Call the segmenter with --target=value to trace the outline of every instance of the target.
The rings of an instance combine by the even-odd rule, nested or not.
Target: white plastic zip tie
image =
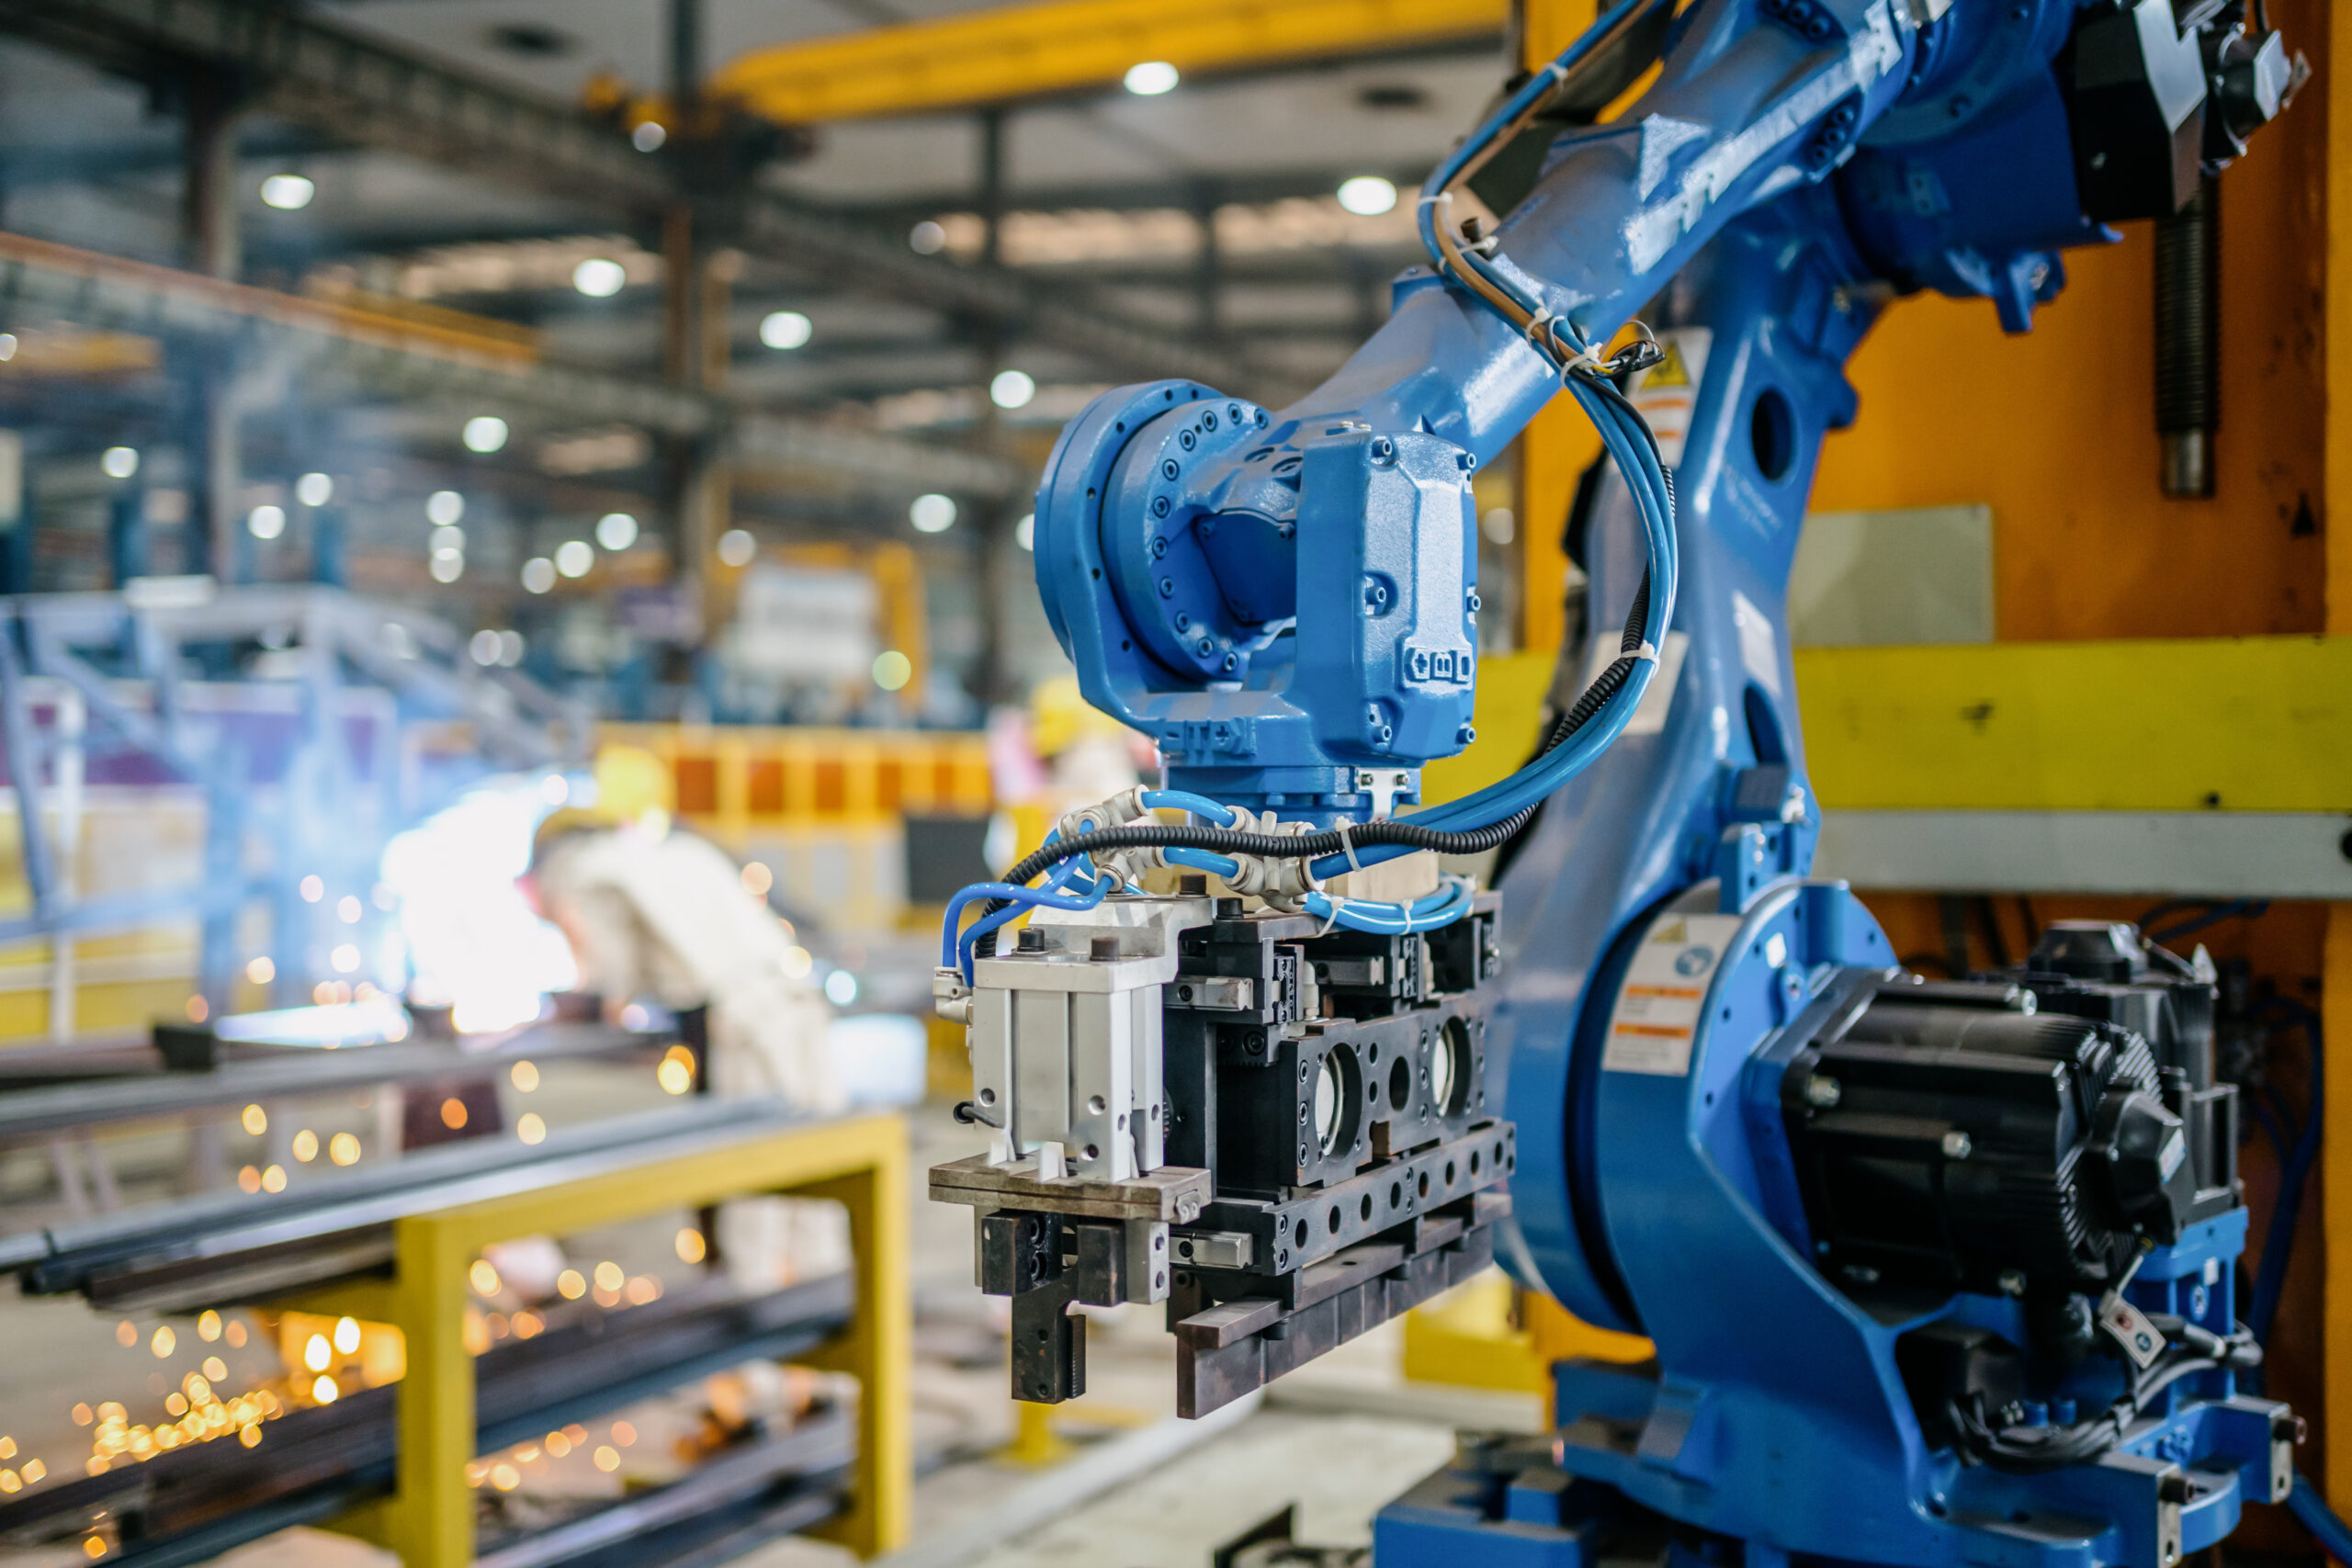
[[[1360,873],[1364,870],[1359,860],[1351,837],[1353,824],[1342,820],[1335,829],[1341,840],[1343,852],[1352,873]]]

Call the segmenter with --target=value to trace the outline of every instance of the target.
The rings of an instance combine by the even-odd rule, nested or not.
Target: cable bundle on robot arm
[[[1553,366],[1594,424],[1634,495],[1648,563],[1630,610],[1618,657],[1600,671],[1555,726],[1540,754],[1512,775],[1467,796],[1403,817],[1331,829],[1270,832],[1255,821],[1237,827],[1238,807],[1161,791],[1164,805],[1185,809],[1214,825],[1146,823],[1134,818],[1054,835],[997,882],[967,888],[949,906],[943,935],[943,967],[960,966],[968,980],[972,954],[992,952],[993,932],[1027,908],[1089,909],[1120,879],[1070,869],[1086,856],[1100,869],[1128,852],[1155,852],[1158,862],[1251,880],[1250,863],[1303,863],[1285,876],[1261,879],[1283,901],[1353,929],[1396,932],[1430,929],[1468,912],[1466,883],[1406,906],[1333,898],[1319,890],[1323,879],[1420,851],[1467,855],[1498,848],[1525,827],[1543,800],[1594,761],[1629,724],[1652,679],[1674,606],[1677,570],[1672,480],[1646,422],[1616,385],[1617,378],[1656,361],[1657,346],[1648,337],[1612,356],[1600,357],[1570,323],[1551,313],[1440,220],[1459,188],[1536,116],[1548,99],[1667,0],[1621,0],[1588,33],[1507,98],[1431,175],[1420,197],[1419,227],[1434,267],[1523,335]],[[959,942],[956,931],[965,908],[984,900],[989,908]]]

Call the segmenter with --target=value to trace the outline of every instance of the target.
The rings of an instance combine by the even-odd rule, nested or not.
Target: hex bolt
[[[1118,941],[1115,936],[1101,935],[1091,938],[1090,943],[1090,959],[1095,962],[1115,961],[1119,956]]]
[[[1948,1159],[1958,1161],[1968,1159],[1973,1152],[1973,1141],[1966,1132],[1959,1130],[1946,1132],[1941,1140],[1941,1151]]]
[[[1841,1087],[1836,1079],[1816,1074],[1809,1076],[1804,1087],[1804,1098],[1809,1105],[1821,1109],[1832,1108],[1838,1104],[1842,1096]]]

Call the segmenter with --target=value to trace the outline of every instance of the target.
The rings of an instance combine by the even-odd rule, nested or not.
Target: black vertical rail
[[[2174,498],[2208,498],[2215,492],[2215,437],[2220,421],[2219,321],[2219,220],[2217,183],[2209,175],[2180,211],[2156,220],[2154,296],[2156,425],[2161,443],[2161,483],[2164,495]]]

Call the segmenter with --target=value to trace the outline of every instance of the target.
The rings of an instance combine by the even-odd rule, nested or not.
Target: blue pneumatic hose
[[[2308,1478],[2299,1471],[2296,1474],[2287,1506],[2317,1540],[2322,1547],[2338,1563],[2352,1568],[2352,1529],[2337,1516]]]

